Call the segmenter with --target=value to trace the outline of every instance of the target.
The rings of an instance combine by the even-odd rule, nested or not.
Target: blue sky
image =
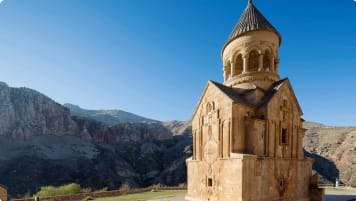
[[[118,108],[144,116],[164,121],[173,119],[184,120],[189,119],[208,80],[222,81],[222,65],[220,55],[222,46],[235,25],[247,3],[247,0],[75,0],[4,0],[0,5],[0,80],[14,87],[25,86],[40,91],[60,103],[73,103],[85,108],[96,109],[105,109]],[[282,36],[280,73],[282,77],[289,77],[304,113],[305,119],[332,125],[356,125],[356,3],[352,0],[300,0],[296,1],[274,0],[254,0],[254,4],[279,31]]]

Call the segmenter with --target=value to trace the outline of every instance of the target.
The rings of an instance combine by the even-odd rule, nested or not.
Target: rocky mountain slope
[[[20,139],[24,140],[29,139],[35,136],[46,135],[55,135],[59,136],[66,135],[75,135],[78,131],[75,123],[71,118],[69,110],[56,103],[49,98],[42,94],[33,90],[26,88],[10,88],[4,83],[0,82],[0,136],[6,136],[11,137],[14,139]]]
[[[179,136],[191,136],[192,132],[191,123],[191,121],[178,121],[174,120],[176,121],[171,121],[163,122],[162,124],[170,130],[174,134],[172,135]]]
[[[69,109],[55,102],[39,92],[25,88],[11,88],[4,83],[0,83],[0,183],[7,186],[11,196],[18,197],[35,193],[42,185],[60,185],[74,182],[93,189],[108,187],[115,190],[124,184],[133,187],[142,187],[156,183],[171,185],[176,185],[185,181],[185,163],[181,163],[182,157],[187,158],[190,153],[190,138],[182,136],[173,137],[173,133],[159,122],[142,122],[120,123],[112,125],[85,117],[71,116]],[[177,174],[171,178],[172,172]]]
[[[335,182],[336,177],[339,177],[342,182],[347,185],[356,187],[356,127],[338,127],[326,126],[319,124],[308,122],[303,125],[308,129],[304,138],[304,147],[307,156],[313,157],[315,159],[314,168],[316,170],[323,176],[330,181]]]
[[[158,123],[159,121],[154,120],[150,119],[137,115],[121,110],[115,110],[117,109],[109,110],[91,110],[80,108],[79,106],[67,103],[63,105],[70,110],[71,114],[71,115],[89,118],[97,121],[105,123],[109,125],[114,125],[120,123]]]

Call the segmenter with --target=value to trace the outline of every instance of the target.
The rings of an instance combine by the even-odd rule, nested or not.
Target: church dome
[[[227,86],[231,86],[241,88],[257,88],[268,89],[272,84],[280,79],[278,71],[279,57],[278,52],[281,42],[281,36],[276,29],[263,15],[254,5],[251,0],[249,0],[248,4],[225,44],[222,50],[224,84]]]
[[[234,28],[227,41],[225,44],[225,46],[235,39],[247,33],[248,32],[260,30],[268,30],[274,32],[277,34],[281,43],[281,36],[274,26],[269,22],[257,8],[253,5],[252,0],[249,0],[249,2],[238,22]]]

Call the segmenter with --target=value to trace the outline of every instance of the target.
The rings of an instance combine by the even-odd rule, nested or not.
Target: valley
[[[140,188],[156,184],[175,186],[186,182],[186,169],[185,160],[192,155],[191,121],[177,121],[161,122],[123,111],[117,110],[87,110],[71,104],[60,105],[48,97],[34,90],[26,88],[12,88],[1,82],[0,90],[0,183],[8,187],[10,196],[15,197],[30,196],[38,191],[41,186],[52,185],[57,186],[70,183],[79,183],[82,187],[96,190],[106,187],[110,190],[119,189],[123,186],[133,188]],[[333,127],[311,122],[305,122],[304,127],[308,130],[304,139],[304,147],[307,155],[315,159],[314,169],[318,171],[326,183],[334,182],[337,176],[345,185],[356,186],[356,161],[355,139],[356,127]]]

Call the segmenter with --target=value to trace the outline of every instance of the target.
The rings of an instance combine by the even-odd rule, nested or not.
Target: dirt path
[[[180,195],[178,196],[172,197],[159,199],[151,200],[147,200],[150,201],[188,201],[183,198],[186,196],[182,195]]]

